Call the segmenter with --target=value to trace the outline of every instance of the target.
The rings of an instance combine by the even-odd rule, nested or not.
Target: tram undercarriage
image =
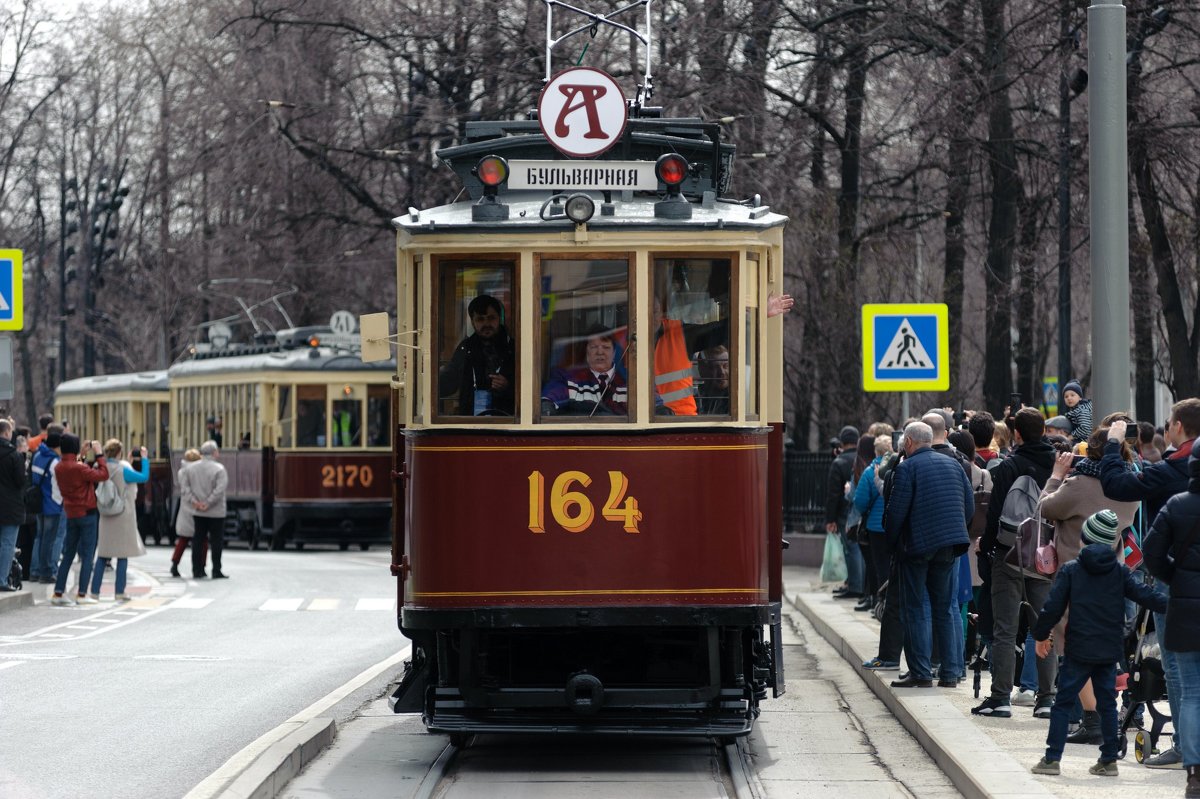
[[[734,608],[616,608],[460,611],[405,611],[406,622],[417,618],[424,629],[405,629],[414,642],[414,656],[391,702],[396,713],[421,711],[428,729],[460,736],[473,733],[570,732],[731,737],[748,734],[758,713],[758,704],[776,684],[779,644],[779,604],[769,606]],[[543,624],[531,624],[534,614]]]

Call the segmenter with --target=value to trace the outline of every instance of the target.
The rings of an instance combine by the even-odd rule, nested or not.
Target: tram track
[[[710,740],[615,742],[610,739],[577,739],[555,745],[555,756],[547,757],[545,750],[536,746],[513,751],[513,739],[478,735],[460,746],[448,742],[428,768],[415,791],[409,795],[414,799],[450,799],[474,794],[473,782],[507,783],[525,795],[542,795],[517,786],[554,783],[556,796],[575,797],[569,785],[587,786],[591,797],[598,781],[605,780],[614,785],[613,796],[638,797],[710,796],[737,799],[764,799],[766,794],[756,774],[745,738],[723,745]],[[634,751],[658,764],[648,769],[643,762],[629,762]],[[575,771],[571,763],[587,761],[587,767]],[[497,760],[505,764],[499,775],[496,768]],[[509,796],[501,789],[499,796]]]

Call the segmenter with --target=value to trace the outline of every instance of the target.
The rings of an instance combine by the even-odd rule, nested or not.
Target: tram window
[[[161,459],[165,459],[169,450],[170,408],[169,403],[164,402],[158,404],[158,425],[152,429],[158,430],[154,440],[157,445],[157,449],[153,456]]]
[[[360,446],[361,434],[361,402],[356,399],[343,399],[332,402],[332,446],[337,447],[355,447]]]
[[[516,379],[516,344],[512,336],[513,264],[509,262],[483,261],[462,262],[442,261],[439,265],[437,336],[438,371],[435,389],[438,413],[442,415],[512,417],[515,413]]]
[[[386,447],[390,445],[391,415],[391,404],[390,387],[381,385],[372,385],[368,387],[367,410],[367,447]]]
[[[541,417],[587,417],[598,420],[628,417],[630,364],[628,340],[629,260],[622,259],[543,259],[541,264],[542,310],[543,319],[541,349]]]
[[[308,386],[297,386],[297,395],[296,442],[298,447],[324,447],[326,443],[326,389],[324,385]]]
[[[744,355],[742,380],[744,384],[743,406],[746,420],[759,419],[758,368],[759,319],[758,261],[747,259],[742,275],[744,302],[744,322],[741,334],[741,342]]]
[[[276,446],[286,448],[292,447],[293,419],[290,406],[291,386],[281,384],[278,388],[278,412],[277,416],[279,432],[279,436]]]
[[[655,412],[657,417],[729,416],[731,412],[729,372],[731,258],[670,257],[654,259],[652,308],[653,312],[654,350]]]

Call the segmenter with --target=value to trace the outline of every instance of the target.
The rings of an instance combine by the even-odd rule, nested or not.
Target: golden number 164
[[[574,486],[585,489],[591,485],[592,479],[585,472],[570,470],[561,473],[554,478],[549,493],[549,507],[552,518],[563,530],[573,533],[582,532],[589,528],[595,519],[595,507],[588,495]],[[602,519],[619,522],[627,533],[640,533],[638,525],[643,517],[635,497],[628,496],[628,478],[620,471],[608,471],[610,485],[607,500],[601,508]],[[546,477],[536,469],[529,476],[529,529],[535,533],[545,533],[546,489]]]

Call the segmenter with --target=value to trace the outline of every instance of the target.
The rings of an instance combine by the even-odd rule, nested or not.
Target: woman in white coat
[[[110,559],[116,558],[115,598],[118,602],[129,600],[126,589],[128,559],[146,554],[141,535],[137,527],[136,506],[137,484],[147,482],[150,476],[150,465],[146,448],[142,447],[140,451],[141,471],[134,471],[130,463],[121,459],[123,448],[119,440],[113,439],[105,443],[104,454],[110,465],[119,464],[120,468],[115,469],[110,466],[109,479],[123,498],[123,507],[119,513],[108,515],[100,514],[96,565],[93,574],[90,592],[91,599],[98,599],[105,571]]]

